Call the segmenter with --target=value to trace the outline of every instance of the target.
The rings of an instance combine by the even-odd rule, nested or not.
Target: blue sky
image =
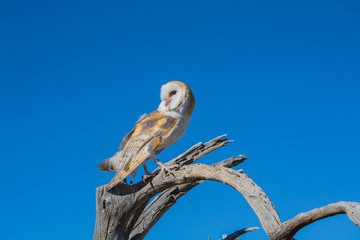
[[[162,84],[174,79],[186,82],[193,90],[197,102],[187,133],[180,141],[160,154],[159,159],[166,162],[200,141],[204,142],[226,132],[235,142],[200,159],[201,163],[210,164],[235,155],[244,154],[250,158],[240,166],[269,195],[284,222],[299,213],[337,201],[360,201],[359,181],[360,131],[360,4],[356,1],[108,1],[0,1],[0,109],[0,155],[2,164],[0,178],[2,183],[0,224],[3,239],[50,239],[92,239],[95,217],[95,188],[108,182],[114,175],[96,170],[98,163],[116,151],[123,136],[130,130],[140,115],[155,110],[159,102],[159,90]],[[206,182],[181,199],[148,234],[147,239],[218,239],[221,235],[246,227],[261,226],[255,214],[240,194],[223,184]],[[302,230],[296,235],[297,239],[360,240],[360,231],[344,214],[320,221]],[[242,237],[249,240],[268,239],[261,228]],[[150,171],[156,167],[153,163],[149,163]]]

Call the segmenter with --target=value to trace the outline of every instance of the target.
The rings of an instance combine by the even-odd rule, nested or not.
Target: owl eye
[[[170,96],[172,96],[176,94],[177,92],[178,91],[174,90],[170,92]]]

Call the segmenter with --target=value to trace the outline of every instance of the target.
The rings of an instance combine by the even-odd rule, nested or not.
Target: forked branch
[[[283,240],[287,240],[292,238],[298,231],[306,226],[319,220],[339,214],[344,214],[346,213],[352,222],[360,228],[360,204],[356,202],[337,202],[339,203],[334,203],[323,207],[317,208],[307,212],[301,213],[296,216],[292,219],[285,222],[278,226],[274,231],[270,239]]]
[[[177,163],[182,167],[165,178],[159,175],[155,176],[151,181],[128,185],[124,181],[118,185],[110,192],[106,192],[103,185],[97,189],[97,213],[94,240],[102,239],[132,240],[143,239],[149,231],[164,214],[169,209],[175,204],[178,199],[205,180],[210,180],[224,183],[232,187],[242,194],[257,215],[264,230],[271,240],[290,240],[302,228],[318,220],[338,214],[346,213],[355,224],[360,228],[360,204],[355,202],[339,202],[301,214],[286,222],[282,223],[278,214],[273,204],[263,190],[250,179],[242,170],[237,171],[230,169],[247,159],[242,155],[224,160],[214,165],[196,164],[189,165],[204,155],[225,145],[231,141],[223,139],[226,135],[222,135],[204,144],[200,143],[191,148],[183,154],[168,163],[169,164]],[[224,236],[224,240],[235,239],[236,235],[255,229],[250,228],[238,231],[228,236]],[[159,193],[159,195],[149,203],[152,198]]]
[[[157,196],[153,201],[148,204],[143,212],[139,218],[138,222],[135,225],[130,237],[137,235],[138,236],[145,236],[148,232],[155,224],[175,203],[179,199],[195,187],[205,181],[199,181],[178,185],[164,191]],[[244,157],[246,156],[241,155],[239,156],[230,158],[222,161],[216,164],[221,166],[228,167],[232,167],[236,166],[248,158]]]

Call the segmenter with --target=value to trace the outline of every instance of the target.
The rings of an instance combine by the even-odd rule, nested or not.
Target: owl
[[[138,168],[142,163],[145,173],[144,179],[151,176],[146,166],[146,161],[151,159],[161,167],[161,174],[171,173],[175,166],[166,166],[160,162],[156,155],[169,146],[177,142],[183,136],[188,125],[195,106],[195,98],[190,88],[185,83],[178,81],[172,81],[162,85],[160,93],[161,102],[157,110],[141,117],[136,123],[135,127],[125,136],[121,142],[119,151],[114,154],[114,156],[101,162],[97,168],[103,171],[117,172],[113,179],[106,186],[107,191],[111,189],[122,180],[129,175],[134,178]]]

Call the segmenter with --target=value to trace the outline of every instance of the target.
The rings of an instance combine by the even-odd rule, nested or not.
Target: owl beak
[[[167,98],[166,100],[165,98],[165,106],[166,108],[171,101],[171,98]]]

